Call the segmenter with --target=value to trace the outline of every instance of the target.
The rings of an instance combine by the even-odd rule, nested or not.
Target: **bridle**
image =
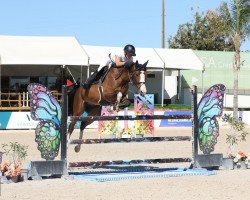
[[[146,77],[146,67],[143,67],[142,65],[134,63],[134,66],[131,67],[135,68],[134,70],[130,70],[126,68],[123,67],[119,74],[115,77],[115,81],[116,80],[121,77],[124,72],[126,71],[128,73],[129,81],[125,81],[128,83],[130,82],[131,83],[139,89],[144,85],[145,85]],[[135,76],[139,76],[137,74],[138,71],[140,71],[139,77],[140,76],[139,84],[137,83],[136,78]]]
[[[145,75],[145,70],[135,70],[135,72],[134,70],[131,74],[129,71],[129,78],[130,82],[134,85],[135,85],[139,90],[141,86],[145,84],[145,79],[146,73]],[[136,76],[139,76],[136,74],[138,71],[140,72],[139,77],[140,75],[139,85],[136,80]]]
[[[128,70],[129,81],[139,89],[144,85],[145,85],[146,77],[146,68],[144,67],[140,67],[136,69],[132,72],[131,73],[128,69],[127,72]],[[136,79],[135,75],[136,76],[140,76],[139,84],[138,85]],[[138,71],[141,73],[138,75],[137,74]],[[135,68],[137,67],[136,65]]]

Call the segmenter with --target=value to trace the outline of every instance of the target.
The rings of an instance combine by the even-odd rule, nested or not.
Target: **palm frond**
[[[237,29],[236,29],[239,33],[243,31],[241,30],[245,28],[244,27],[249,25],[250,21],[250,0],[234,0],[237,4],[237,10],[238,8],[237,14],[238,12],[237,19],[238,23],[237,24]]]
[[[234,27],[233,18],[231,14],[227,3],[225,2],[223,2],[220,7],[219,9],[220,17],[224,20],[226,32],[231,33],[231,30],[235,28],[232,27]]]
[[[250,37],[250,23],[247,24],[247,25],[243,27],[241,34],[241,35],[242,40],[246,41],[244,40]]]
[[[235,41],[236,40],[241,40],[242,43],[250,34],[249,30],[250,24],[250,0],[232,0],[229,4],[225,2],[222,3],[220,7],[219,12],[221,17],[224,21],[225,22],[226,30],[231,38],[236,42],[237,43],[241,42],[240,41]]]

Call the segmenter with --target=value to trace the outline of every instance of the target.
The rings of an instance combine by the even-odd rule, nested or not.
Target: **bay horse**
[[[85,112],[90,116],[100,116],[101,112],[102,106],[113,105],[117,109],[121,100],[125,104],[126,108],[130,103],[126,97],[128,90],[129,86],[129,82],[132,82],[137,88],[143,97],[146,93],[146,88],[145,84],[146,78],[146,68],[148,61],[143,64],[139,64],[137,60],[135,63],[133,62],[128,66],[116,67],[114,63],[110,68],[103,79],[99,84],[96,82],[91,85],[89,89],[84,89],[81,84],[74,94],[73,103],[73,116],[81,116]],[[90,124],[94,121],[83,121],[81,122],[79,139],[82,139],[84,129]],[[70,137],[74,129],[77,120],[71,120],[68,131],[69,137]],[[80,151],[81,146],[79,143],[75,148],[76,153]],[[69,99],[69,107],[71,103]]]

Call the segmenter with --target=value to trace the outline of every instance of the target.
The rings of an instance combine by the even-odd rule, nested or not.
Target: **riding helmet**
[[[132,56],[136,56],[135,51],[135,47],[133,45],[129,44],[125,46],[124,49],[125,52],[131,54]]]

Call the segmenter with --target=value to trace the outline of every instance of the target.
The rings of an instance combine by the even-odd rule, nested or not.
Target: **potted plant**
[[[234,119],[231,115],[232,114],[224,114],[224,117],[223,115],[222,120],[230,125],[230,130],[228,134],[226,134],[226,143],[229,144],[228,149],[228,157],[223,159],[224,164],[228,166],[225,166],[223,166],[230,169],[239,168],[239,164],[242,163],[240,164],[244,163],[239,161],[243,161],[245,162],[248,160],[246,154],[241,151],[239,151],[236,155],[235,151],[235,148],[238,144],[239,142],[246,141],[246,137],[250,133],[246,131],[245,125],[242,121],[238,121]],[[233,165],[231,166],[228,165]]]
[[[0,169],[2,173],[2,175],[7,177],[7,179],[11,179],[14,182],[18,182],[19,178],[20,178],[21,172],[22,163],[25,159],[27,156],[27,152],[28,146],[23,145],[18,143],[19,142],[11,142],[8,144],[2,144],[3,153],[7,156],[8,156],[9,160],[2,163]]]

